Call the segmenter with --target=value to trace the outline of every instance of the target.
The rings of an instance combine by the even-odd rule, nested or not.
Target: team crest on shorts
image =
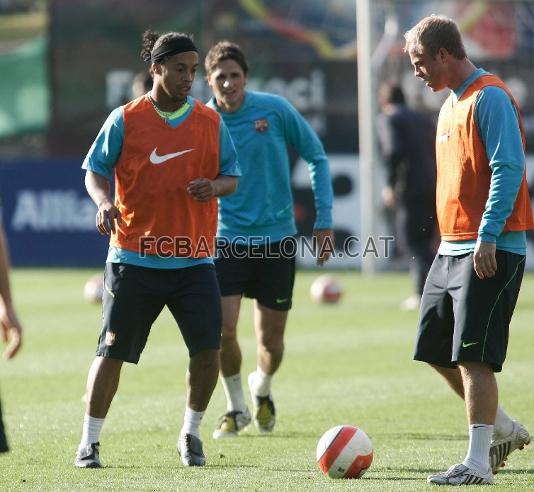
[[[261,133],[267,131],[269,125],[267,119],[265,118],[257,120],[254,121],[254,127],[256,131]]]
[[[108,331],[106,333],[105,340],[105,344],[108,346],[110,346],[114,344],[115,342],[116,335],[114,332]]]

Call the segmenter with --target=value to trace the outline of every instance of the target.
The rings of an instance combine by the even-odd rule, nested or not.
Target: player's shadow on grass
[[[260,469],[257,465],[246,464],[242,463],[237,463],[232,463],[225,464],[221,463],[208,463],[206,466],[210,468],[222,469],[239,468],[247,468]],[[261,470],[268,472],[284,472],[297,473],[304,474],[315,473],[315,470],[311,470],[306,468],[298,469],[294,468],[272,467],[261,467]]]
[[[496,476],[513,475],[530,474],[534,474],[534,469],[514,468],[501,468]]]
[[[306,438],[312,438],[316,440],[317,436],[314,432],[300,431],[291,431],[279,433],[280,432],[272,433],[261,433],[257,431],[253,430],[251,431],[246,431],[239,434],[239,438],[251,438],[274,439],[279,439],[281,438],[285,439]]]
[[[379,476],[375,477],[366,475],[357,480],[367,480],[392,481],[396,481],[394,482],[403,481],[421,481],[422,479],[420,476],[416,477],[389,477]]]
[[[422,479],[421,475],[429,475],[443,470],[439,470],[439,467],[434,467],[432,468],[390,468],[384,469],[374,468],[371,473],[381,474],[375,478],[381,481],[400,481],[405,480],[412,481],[416,480],[419,481]],[[529,475],[534,475],[534,469],[522,469],[516,468],[505,470],[501,469],[496,476],[497,478],[505,479],[520,478],[522,474]],[[400,477],[395,474],[410,473],[418,474],[418,476],[410,477]],[[362,477],[362,479],[374,479],[370,472],[369,476]],[[383,474],[394,474],[390,477],[386,476]]]
[[[455,441],[464,441],[468,440],[468,436],[465,434],[452,434],[424,433],[375,433],[374,436],[380,436],[383,437],[400,439],[413,440],[421,440],[430,441],[434,440]],[[373,436],[369,436],[372,438]]]
[[[392,474],[394,475],[388,479],[395,480],[403,478],[399,478],[394,474],[403,473],[413,473],[422,474],[426,475],[438,472],[444,470],[438,470],[439,467],[421,468],[397,468],[389,467],[385,469],[374,468],[373,471],[374,473],[387,474]],[[404,477],[405,479],[414,480],[420,480],[421,476],[416,477]],[[380,478],[381,479],[387,480],[388,478],[381,475]]]

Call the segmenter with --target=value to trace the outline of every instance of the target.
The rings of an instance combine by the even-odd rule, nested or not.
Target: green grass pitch
[[[100,327],[100,307],[87,304],[82,297],[83,282],[94,272],[87,270],[15,270],[12,278],[18,311],[26,329],[23,350],[13,362],[0,361],[0,378],[5,417],[12,452],[0,456],[0,490],[60,490],[307,491],[343,490],[388,491],[436,490],[425,482],[426,475],[462,460],[468,443],[463,405],[432,370],[411,360],[417,314],[399,311],[398,304],[411,290],[408,275],[390,274],[367,278],[355,273],[336,273],[346,292],[337,306],[318,306],[309,302],[309,286],[318,273],[299,271],[287,332],[285,361],[274,380],[273,391],[279,419],[273,435],[261,435],[252,429],[234,440],[214,441],[210,436],[218,417],[225,408],[222,388],[218,385],[201,429],[208,464],[205,468],[184,469],[174,449],[184,410],[184,377],[187,359],[184,345],[168,311],[162,314],[155,325],[139,366],[125,365],[119,390],[103,430],[101,454],[106,469],[81,471],[73,467],[74,454],[79,441],[84,410],[81,398]],[[527,275],[512,324],[508,360],[499,378],[501,402],[506,410],[534,432],[534,362],[534,275]],[[315,462],[315,445],[324,431],[341,422],[361,426],[374,442],[375,458],[372,467],[361,480],[331,480],[321,474]],[[534,490],[534,445],[524,451],[513,453],[491,490]],[[243,379],[256,365],[250,300],[243,303],[240,330],[244,360]]]

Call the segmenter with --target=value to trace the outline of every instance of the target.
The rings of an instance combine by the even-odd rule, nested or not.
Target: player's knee
[[[190,366],[190,372],[196,371],[203,372],[219,371],[219,350],[214,350],[210,349],[200,351],[191,357]]]
[[[233,339],[237,339],[237,324],[223,320],[222,327],[222,336],[223,338],[227,338],[229,340]]]
[[[269,353],[274,355],[283,353],[284,349],[284,342],[283,337],[271,334],[264,334],[259,341],[259,343],[265,351]]]
[[[223,326],[223,328],[221,336],[221,344],[222,348],[228,347],[237,343],[237,332],[235,329],[231,330],[225,330]]]

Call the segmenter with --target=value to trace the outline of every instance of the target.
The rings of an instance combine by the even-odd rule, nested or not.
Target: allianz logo
[[[15,206],[11,222],[12,230],[17,231],[30,230],[40,232],[75,231],[95,231],[95,221],[96,207],[89,197],[80,197],[75,190],[21,190],[17,193]]]

